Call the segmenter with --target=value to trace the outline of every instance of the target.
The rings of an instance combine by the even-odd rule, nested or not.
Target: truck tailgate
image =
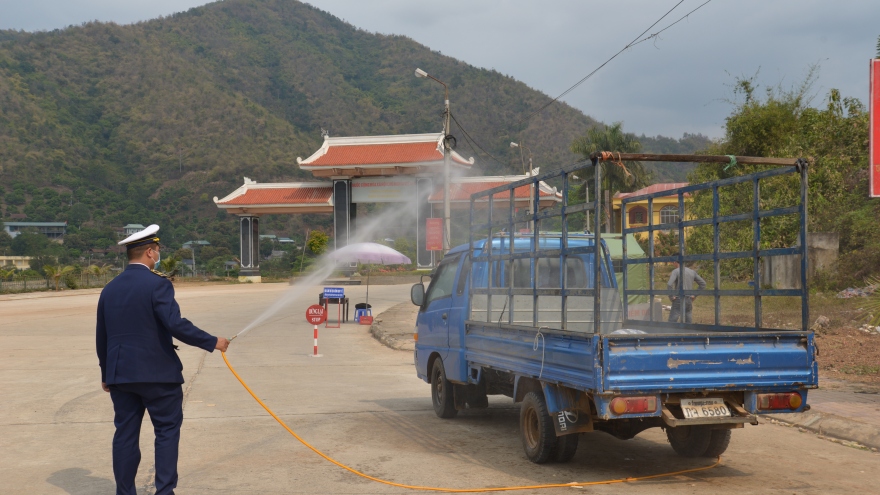
[[[602,371],[601,388],[606,393],[653,393],[710,390],[761,390],[802,388],[814,388],[819,384],[813,333],[807,332],[769,333],[739,333],[680,335],[607,335],[602,337]]]

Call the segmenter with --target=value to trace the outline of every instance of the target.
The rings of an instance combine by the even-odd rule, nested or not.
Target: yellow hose
[[[576,482],[538,485],[457,489],[453,488],[423,486],[398,483],[374,477],[356,470],[326,455],[308,443],[296,433],[267,406],[250,388],[232,366],[227,358],[226,353],[222,352],[223,359],[231,372],[254,399],[289,433],[306,447],[328,461],[358,476],[386,485],[415,490],[463,493],[486,492],[495,492],[534,489],[559,488],[565,487],[599,485],[639,481],[702,471],[717,467],[721,461],[720,455],[714,464],[708,466],[666,473],[637,477],[623,478],[610,480],[587,482]]]

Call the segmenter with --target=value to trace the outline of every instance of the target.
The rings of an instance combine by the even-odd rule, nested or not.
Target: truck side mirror
[[[424,285],[421,283],[417,283],[419,284],[414,284],[411,288],[411,300],[414,305],[420,306],[424,303],[425,293]]]

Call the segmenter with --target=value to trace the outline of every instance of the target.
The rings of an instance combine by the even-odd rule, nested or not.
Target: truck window
[[[559,258],[539,258],[537,268],[538,288],[561,288],[560,271],[560,262]],[[586,273],[584,263],[580,257],[567,257],[566,264],[566,270],[567,288],[588,288]]]
[[[425,307],[435,300],[451,296],[453,291],[453,287],[456,269],[458,264],[458,256],[445,259],[440,263],[434,275],[426,295]]]
[[[460,273],[458,282],[456,290],[456,295],[460,296],[464,294],[466,284],[470,275],[471,265],[471,261],[469,256],[466,256],[462,264],[462,268]]]
[[[560,273],[560,258],[537,258],[537,288],[561,288]],[[588,288],[586,268],[582,259],[571,255],[566,262],[567,276],[567,288]],[[513,288],[531,288],[531,259],[517,259],[512,261]],[[493,287],[506,287],[506,280],[501,277],[502,270],[496,269],[493,278]]]

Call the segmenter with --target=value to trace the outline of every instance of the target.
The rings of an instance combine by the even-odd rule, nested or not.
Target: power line
[[[578,87],[589,79],[600,70],[626,50],[651,39],[658,38],[660,34],[664,32],[688,17],[701,8],[713,0],[707,0],[675,21],[658,31],[647,36],[645,36],[652,28],[658,24],[684,2],[684,0],[679,0],[676,4],[624,47],[587,75],[549,102],[516,123],[514,128],[529,120]],[[506,165],[482,147],[464,128],[455,117],[455,115],[450,113],[452,119],[464,135],[467,142],[471,145],[472,149],[478,149],[500,165]]]
[[[694,12],[710,2],[712,0],[708,0],[684,16],[660,31],[643,38],[643,36],[666,17],[680,5],[685,1],[681,0],[668,11],[629,43],[587,75],[549,102],[516,123],[516,127],[529,120],[566,95],[578,87],[616,58],[622,53],[628,49],[649,39],[655,38],[661,33],[686,18]]]
[[[678,23],[687,18],[692,14],[713,0],[707,0],[702,4],[692,10],[674,22],[667,26],[661,30],[646,37],[638,41],[631,46],[637,45],[641,43],[650,39],[658,37],[661,33],[667,30]]]
[[[493,155],[487,151],[481,146],[477,142],[464,128],[456,118],[455,115],[450,112],[450,116],[457,126],[461,131],[465,137],[466,140],[471,146],[474,150],[478,149],[493,160],[499,164],[503,166],[507,164],[499,160]]]

